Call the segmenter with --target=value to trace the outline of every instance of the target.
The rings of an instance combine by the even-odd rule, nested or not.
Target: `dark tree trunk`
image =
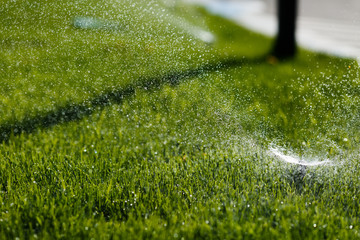
[[[295,32],[296,28],[297,6],[297,0],[277,0],[278,27],[278,31],[277,36],[273,50],[272,55],[279,59],[284,59],[294,57],[296,53],[296,47]]]

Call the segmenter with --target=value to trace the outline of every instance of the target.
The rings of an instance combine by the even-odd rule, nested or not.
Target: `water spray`
[[[297,189],[301,191],[303,187],[305,177],[308,172],[309,168],[312,167],[330,165],[334,164],[330,160],[326,159],[321,161],[317,160],[311,160],[292,155],[287,155],[282,152],[279,148],[280,147],[270,147],[269,150],[270,154],[274,156],[278,159],[282,161],[295,166],[294,172],[291,173],[290,177],[290,181],[294,184]]]
[[[331,161],[327,159],[320,161],[317,160],[313,161],[304,159],[296,156],[286,155],[277,148],[275,148],[271,147],[269,150],[271,154],[277,157],[278,159],[288,163],[298,165],[307,167],[308,166],[314,166],[327,165],[332,164],[332,161]]]

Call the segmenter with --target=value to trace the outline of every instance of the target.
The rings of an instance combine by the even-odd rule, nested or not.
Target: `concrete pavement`
[[[297,40],[299,45],[305,48],[342,57],[356,58],[360,57],[360,0],[299,0],[299,12],[297,34]],[[184,1],[204,6],[211,12],[230,19],[252,30],[270,36],[274,36],[277,30],[276,15],[276,0],[182,0]]]

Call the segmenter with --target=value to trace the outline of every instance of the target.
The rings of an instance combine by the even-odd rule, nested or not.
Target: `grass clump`
[[[10,90],[1,98],[4,106],[0,127],[21,123],[22,117],[57,116],[49,114],[48,107],[66,110],[66,102],[82,103],[89,98],[92,109],[72,119],[37,126],[19,133],[13,130],[0,146],[0,239],[81,239],[85,238],[104,239],[240,239],[324,239],[329,238],[354,239],[359,238],[358,220],[359,216],[358,129],[358,93],[359,69],[352,60],[344,60],[302,51],[296,59],[272,65],[265,61],[253,60],[270,45],[270,41],[223,20],[195,9],[187,10],[216,34],[217,41],[211,47],[177,30],[167,41],[160,41],[168,34],[165,23],[159,20],[146,23],[153,28],[144,29],[144,39],[130,41],[128,58],[116,50],[109,58],[95,54],[106,37],[119,39],[127,37],[106,27],[95,30],[64,29],[62,24],[71,22],[73,14],[94,16],[118,22],[110,17],[93,2],[84,2],[84,6],[65,2],[39,2],[46,11],[25,4],[1,6],[7,14],[8,32],[2,33],[3,37],[19,36],[18,45],[10,47],[3,41],[1,54],[9,53],[8,59],[17,60],[12,54],[24,51],[26,57],[32,54],[52,61],[40,63],[29,61],[40,74],[33,77],[34,93],[31,97],[22,97],[15,109],[15,92],[27,91],[29,86],[21,77],[26,71],[15,64],[5,63],[12,68],[19,67],[14,75],[4,72],[6,86],[10,86],[10,79],[17,79]],[[21,23],[38,38],[58,46],[51,55],[46,55],[47,46],[39,46],[37,51],[21,40],[31,36],[15,30],[11,24],[23,8],[43,12],[49,17],[48,30],[36,32],[36,20],[29,12]],[[272,143],[305,158],[331,159],[333,165],[308,168],[304,176],[297,180],[298,168],[280,161],[267,150]],[[130,86],[132,90],[119,101],[105,101],[104,105],[94,103],[94,97],[114,86],[115,91]],[[131,17],[132,12],[144,12],[139,8],[132,8],[129,2],[122,2],[125,8],[113,8],[114,2],[107,1],[104,7]],[[178,36],[188,36],[187,40],[172,46],[180,57],[165,64],[166,51],[178,40]],[[156,50],[151,58],[140,48],[135,47],[136,43],[144,44],[148,41],[151,37]],[[73,61],[78,55],[77,49],[84,49],[82,55],[89,58],[82,71]],[[53,103],[38,100],[56,83],[57,79],[62,81],[54,88]],[[57,40],[58,35],[52,35],[52,26],[58,26],[59,31],[68,31],[69,42]],[[54,67],[70,64],[70,72],[58,68],[49,74],[55,78],[47,78],[40,70]],[[214,71],[207,67],[185,74],[182,70],[193,69],[211,61],[217,63]],[[77,83],[80,89],[90,89],[88,93],[73,94]],[[179,58],[198,56],[183,65]],[[106,75],[110,68],[113,74],[107,80],[95,80]],[[93,70],[91,81],[85,81],[87,69]],[[140,79],[145,82],[154,80],[156,84],[134,84]],[[149,12],[142,20],[157,18]],[[67,54],[69,61],[64,63],[62,54]],[[199,55],[206,48],[207,58]],[[178,50],[182,46],[193,46],[189,49]],[[42,79],[49,81],[49,88],[44,85]],[[160,3],[154,12],[162,12]],[[37,103],[36,107],[27,107],[31,102]],[[240,59],[234,63],[229,64],[229,59]],[[173,75],[174,69],[184,74]],[[141,7],[144,3],[130,1]],[[80,82],[70,80],[74,75]],[[82,41],[87,37],[91,44]],[[154,31],[152,36],[145,34]],[[140,64],[138,68],[130,65]]]

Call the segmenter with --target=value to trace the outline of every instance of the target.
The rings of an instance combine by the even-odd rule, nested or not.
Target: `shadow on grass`
[[[157,89],[166,84],[177,85],[191,78],[200,76],[206,73],[237,67],[247,64],[254,64],[264,62],[263,58],[248,59],[244,58],[230,58],[225,60],[213,63],[205,64],[197,68],[179,72],[171,72],[162,76],[138,79],[135,83],[117,90],[109,91],[101,94],[93,98],[82,103],[69,104],[43,114],[26,118],[22,120],[7,123],[0,125],[0,142],[7,142],[12,136],[16,136],[25,133],[30,133],[39,128],[48,128],[62,123],[79,120],[90,115],[95,111],[112,104],[121,104],[123,100],[131,96],[135,95],[136,89],[144,89],[148,90]]]

